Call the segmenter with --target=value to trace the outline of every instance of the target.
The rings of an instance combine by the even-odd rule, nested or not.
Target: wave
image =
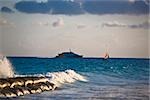
[[[63,72],[58,72],[48,73],[47,72],[46,77],[51,77],[50,80],[52,83],[56,84],[57,87],[58,85],[58,87],[62,85],[62,84],[69,83],[74,83],[76,81],[81,81],[86,82],[87,80],[85,77],[77,73],[73,70],[67,70]]]
[[[81,81],[86,82],[89,80],[85,79],[87,78],[75,72],[74,70],[69,69],[61,72],[48,72],[45,74],[41,74],[27,75],[15,75],[15,77],[44,77],[48,78],[51,83],[55,84],[56,87],[59,87],[64,84],[69,83],[74,83],[76,81]]]
[[[14,75],[13,67],[12,66],[8,59],[5,57],[0,57],[0,78],[4,78],[13,77]]]
[[[6,57],[2,57],[2,59],[0,59],[0,89],[1,89],[0,93],[0,97],[13,97],[25,95],[27,94],[40,93],[44,91],[54,90],[64,84],[68,83],[72,83],[76,81],[82,81],[86,82],[87,81],[85,77],[77,73],[73,70],[67,70],[60,72],[47,72],[46,74],[42,74],[26,75],[15,75],[12,67],[10,62],[9,61]]]
[[[77,73],[73,70],[66,70],[62,72],[53,72],[51,73],[49,72],[45,74],[41,74],[27,75],[14,75],[14,77],[10,78],[0,78],[0,90],[1,88],[0,94],[0,98],[3,97],[12,97],[21,96],[29,94],[40,93],[46,91],[54,90],[59,87],[63,85],[64,84],[68,83],[72,83],[78,80],[78,81],[82,81],[86,82],[87,81],[85,77]]]

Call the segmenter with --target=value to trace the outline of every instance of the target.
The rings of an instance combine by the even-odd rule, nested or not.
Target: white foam
[[[85,77],[77,73],[73,70],[67,70],[63,72],[59,72],[47,73],[46,75],[47,77],[51,77],[50,80],[50,82],[54,84],[58,87],[62,85],[63,84],[68,83],[72,83],[78,80],[78,81],[82,81],[86,82],[87,81]]]
[[[26,77],[30,76],[31,78],[31,76],[46,77],[49,79],[49,83],[50,82],[54,84],[55,84],[56,87],[59,87],[64,84],[69,83],[74,83],[76,81],[81,81],[86,82],[87,80],[85,77],[77,73],[73,70],[64,70],[66,71],[58,72],[49,72],[44,75],[45,74],[41,74],[27,75],[15,75],[15,77]]]
[[[9,61],[6,57],[2,57],[0,60],[0,78],[14,77],[12,76],[14,76],[14,72],[10,62]]]

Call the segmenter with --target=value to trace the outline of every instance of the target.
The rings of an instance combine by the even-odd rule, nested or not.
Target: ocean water
[[[62,72],[67,70],[71,70],[85,77],[87,81],[76,81],[73,83],[65,83],[57,89],[53,91],[49,91],[38,94],[33,94],[17,97],[11,99],[20,100],[149,100],[149,67],[149,59],[120,59],[118,58],[105,60],[98,58],[71,59],[55,58],[36,58],[28,57],[30,58],[24,57],[9,57],[9,59],[13,66],[16,75],[46,75],[49,73],[58,72]]]

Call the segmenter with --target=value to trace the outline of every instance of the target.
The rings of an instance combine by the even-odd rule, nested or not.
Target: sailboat
[[[109,53],[107,52],[105,53],[103,58],[106,59],[110,58],[109,57]]]
[[[103,57],[103,59],[108,59],[109,58],[108,47],[106,47],[106,51]]]

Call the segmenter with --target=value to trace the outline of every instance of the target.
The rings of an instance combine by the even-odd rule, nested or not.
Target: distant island
[[[82,58],[84,56],[80,55],[79,55],[75,53],[70,50],[70,52],[62,52],[62,53],[57,55],[55,58]]]

